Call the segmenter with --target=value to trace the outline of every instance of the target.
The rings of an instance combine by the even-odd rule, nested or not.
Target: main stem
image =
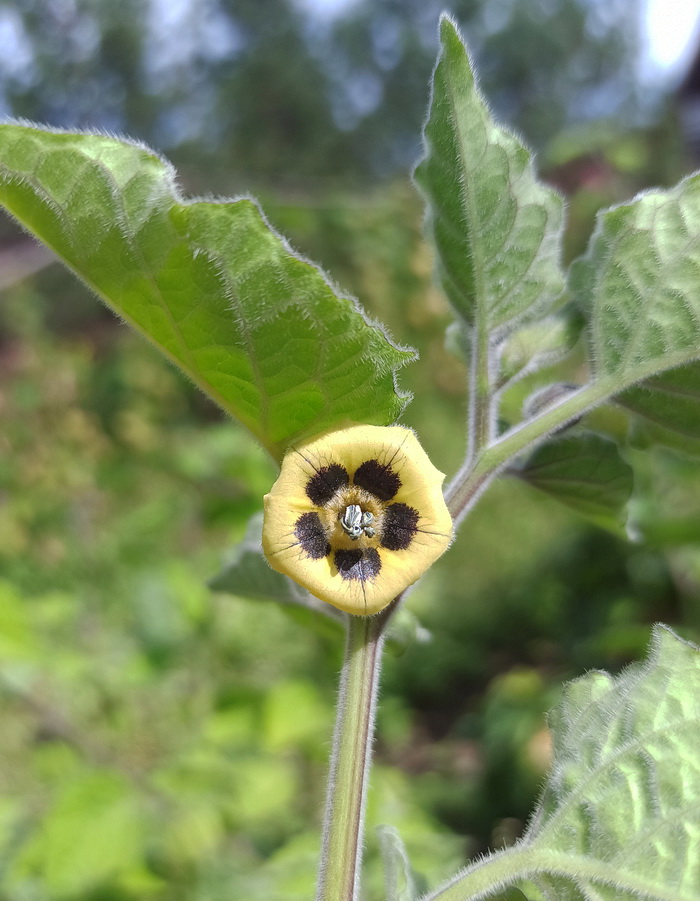
[[[364,811],[371,758],[378,683],[388,610],[376,616],[366,617],[349,615],[344,663],[342,671],[332,750],[316,901],[355,901],[358,897],[364,826]]]

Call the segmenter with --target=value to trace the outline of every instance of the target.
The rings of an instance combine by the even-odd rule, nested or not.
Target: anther
[[[356,504],[350,504],[346,508],[340,520],[341,526],[348,536],[353,540],[357,540],[362,536],[363,532],[368,537],[373,537],[376,531],[370,526],[374,519],[374,515],[368,511],[363,512],[361,507]]]

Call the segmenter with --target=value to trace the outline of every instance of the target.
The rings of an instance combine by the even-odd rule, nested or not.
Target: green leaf
[[[700,175],[693,175],[667,191],[654,190],[600,214],[586,255],[573,264],[571,272],[571,290],[588,320],[588,334],[594,379],[608,381],[614,393],[665,370],[700,358],[700,293],[697,288],[700,277]]]
[[[484,484],[509,461],[592,408],[620,396],[623,404],[651,417],[663,417],[656,433],[667,443],[674,443],[673,431],[694,430],[692,394],[697,390],[697,373],[692,366],[700,357],[700,236],[700,174],[686,178],[670,190],[646,192],[630,202],[600,213],[587,253],[571,266],[569,292],[584,316],[592,373],[588,383],[484,447],[473,473],[450,497],[451,509],[467,509],[461,498],[476,497]]]
[[[648,661],[631,667],[617,677],[596,671],[568,685],[559,706],[549,717],[554,741],[554,762],[542,799],[525,837],[512,848],[479,861],[429,898],[444,901],[478,901],[509,885],[523,886],[528,897],[550,901],[696,901],[700,894],[700,649],[678,638],[667,627],[656,626]]]
[[[418,895],[414,877],[405,847],[397,830],[388,826],[378,826],[377,832],[383,865],[387,901],[415,901]]]
[[[501,391],[523,378],[545,367],[553,366],[569,354],[577,341],[581,328],[581,319],[570,306],[538,321],[528,323],[506,336],[495,349],[500,374],[494,389]],[[470,364],[471,350],[468,331],[461,319],[448,324],[445,335],[445,348],[454,355]]]
[[[581,322],[567,310],[526,325],[514,332],[505,339],[499,349],[499,365],[501,373],[498,388],[502,389],[509,386],[518,380],[542,368],[553,365],[563,359],[573,348],[579,335]]]
[[[682,452],[700,455],[700,363],[692,364],[669,370],[640,384],[616,396],[615,402],[643,419],[646,426],[644,430],[649,440],[664,444]]]
[[[582,432],[554,439],[541,445],[520,465],[513,472],[534,487],[546,493],[600,525],[618,533],[633,487],[633,471],[620,455],[616,444],[612,440],[591,432]]]
[[[568,291],[584,317],[592,373],[588,383],[494,440],[482,443],[473,473],[449,494],[451,508],[462,515],[468,504],[503,466],[550,434],[593,408],[621,395],[622,403],[651,418],[662,417],[664,422],[656,428],[656,435],[667,443],[679,444],[673,432],[695,431],[692,397],[697,388],[697,371],[690,370],[671,375],[671,371],[694,364],[700,357],[700,174],[695,174],[668,190],[648,191],[627,203],[600,213],[587,253],[572,265]],[[688,394],[681,402],[680,393]]]
[[[395,420],[408,400],[395,392],[395,372],[415,355],[392,344],[380,328],[368,321],[354,301],[336,293],[320,269],[294,254],[284,240],[269,226],[255,202],[248,198],[226,201],[182,199],[171,166],[145,147],[102,135],[57,133],[17,124],[0,124],[0,201],[23,225],[56,252],[116,313],[148,337],[209,396],[248,427],[277,460],[293,440],[353,421],[385,425]]]
[[[514,136],[495,124],[477,88],[466,49],[453,22],[443,15],[440,26],[442,49],[435,71],[429,117],[424,131],[425,155],[414,175],[429,203],[429,219],[439,257],[439,269],[443,286],[456,311],[469,323],[491,333],[497,331],[501,336],[520,324],[547,314],[561,293],[563,281],[559,263],[563,213],[561,197],[535,180],[530,153]]]
[[[548,852],[589,861],[581,881],[606,897],[698,898],[700,892],[700,769],[697,758],[700,745],[700,649],[679,639],[667,628],[655,627],[649,661],[629,668],[616,678],[597,672],[574,682],[565,691],[561,703],[551,716],[555,762],[543,800],[525,842],[534,843]],[[569,875],[563,879],[568,888],[558,898],[576,897]],[[591,873],[593,860],[600,870]]]

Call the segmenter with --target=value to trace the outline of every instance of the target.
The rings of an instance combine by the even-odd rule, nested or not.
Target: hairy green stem
[[[602,380],[585,386],[532,418],[512,428],[488,446],[481,449],[479,454],[472,460],[468,460],[455,476],[445,491],[446,502],[455,523],[459,522],[471,508],[482,492],[496,475],[518,455],[535,446],[568,422],[600,403],[608,400],[612,393],[610,380]]]
[[[316,901],[355,901],[358,897],[364,826],[364,813],[372,748],[377,692],[385,630],[391,607],[376,616],[370,617],[348,615],[345,656],[341,676],[328,786],[319,877]]]
[[[473,863],[464,870],[456,874],[454,878],[435,891],[421,898],[421,901],[471,901],[479,901],[483,898],[494,895],[498,889],[512,883],[518,879],[528,876],[532,869],[531,850],[527,848],[521,849],[515,847],[506,851],[494,853]]]
[[[494,402],[492,382],[493,378],[491,352],[490,334],[483,321],[474,331],[472,342],[471,357],[472,361],[470,373],[469,386],[468,446],[467,459],[468,465],[472,465],[474,461],[491,442],[493,435],[493,408]]]
[[[419,901],[484,901],[497,895],[520,881],[535,877],[551,876],[566,880],[569,885],[576,886],[591,884],[614,893],[614,897],[625,897],[663,901],[683,901],[687,896],[677,886],[666,888],[650,882],[647,877],[619,864],[593,858],[581,853],[564,853],[549,851],[545,848],[523,842],[504,851],[494,853],[472,864],[435,891],[423,896]]]

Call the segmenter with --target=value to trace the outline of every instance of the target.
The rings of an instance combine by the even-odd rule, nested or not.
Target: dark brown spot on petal
[[[417,525],[419,518],[419,514],[417,510],[403,503],[396,503],[391,505],[385,510],[382,528],[381,545],[390,550],[402,550],[408,548],[418,530]]]
[[[342,578],[348,580],[371,581],[377,576],[381,569],[381,560],[377,551],[373,548],[361,549],[337,550],[334,557],[335,563]]]
[[[383,501],[388,501],[396,495],[401,485],[401,481],[397,473],[389,465],[381,464],[378,460],[373,459],[363,462],[355,473],[353,480],[354,484],[366,490]]]
[[[309,499],[317,506],[323,506],[329,502],[340,488],[345,487],[349,482],[349,476],[347,470],[340,465],[335,463],[317,470],[307,483],[306,488],[306,493]]]
[[[332,551],[321,521],[317,513],[309,512],[301,515],[295,525],[295,535],[307,556],[313,559],[320,559],[326,556]]]

